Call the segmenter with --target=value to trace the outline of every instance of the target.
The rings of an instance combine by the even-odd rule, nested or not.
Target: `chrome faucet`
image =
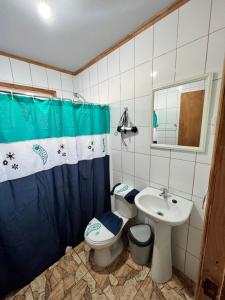
[[[162,196],[165,200],[169,198],[170,196],[168,193],[168,189],[166,188],[161,188],[160,191],[161,189],[162,193],[161,192],[159,196]]]

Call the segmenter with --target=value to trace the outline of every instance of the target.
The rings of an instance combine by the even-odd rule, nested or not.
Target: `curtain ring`
[[[11,100],[13,100],[13,93],[11,89]]]

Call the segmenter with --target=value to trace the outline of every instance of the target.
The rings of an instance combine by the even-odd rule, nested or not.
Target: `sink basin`
[[[154,225],[154,231],[155,237],[154,242],[152,263],[151,270],[151,276],[154,281],[158,283],[163,283],[167,281],[171,278],[172,274],[171,240],[171,230],[172,226],[177,226],[182,224],[186,222],[190,215],[192,209],[193,203],[190,201],[180,197],[170,194],[168,198],[166,199],[160,195],[163,191],[149,187],[139,192],[135,198],[135,204],[139,210],[143,212],[153,221]]]
[[[183,198],[170,194],[169,198],[165,200],[162,196],[159,196],[161,191],[153,188],[147,187],[137,195],[135,199],[135,203],[138,209],[143,212],[156,222],[160,222],[165,223],[171,226],[179,225],[185,222],[189,218],[192,208],[192,202]]]

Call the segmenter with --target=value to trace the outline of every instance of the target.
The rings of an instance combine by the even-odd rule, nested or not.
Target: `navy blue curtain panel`
[[[81,118],[83,106],[72,104],[66,108],[67,112],[81,110],[77,119],[73,126],[79,125],[79,132],[70,130],[68,135],[63,132],[61,137],[58,130],[55,137],[55,130],[50,130],[51,126],[45,126],[45,137],[37,134],[41,126],[34,115],[33,111],[37,107],[30,107],[32,99],[15,98],[10,104],[0,96],[0,109],[6,106],[12,105],[8,110],[7,124],[0,121],[0,297],[27,284],[48,267],[64,255],[66,246],[75,246],[82,240],[85,228],[90,220],[97,215],[110,210],[110,189],[108,143],[109,123],[109,110],[107,106],[89,105],[85,109],[85,114],[89,118]],[[24,138],[21,131],[17,134],[10,125],[8,119],[15,125],[18,113],[14,113],[14,104],[20,111],[24,124],[36,128],[34,135],[30,134]],[[41,113],[46,120],[46,109],[53,123],[55,122],[53,116],[63,112],[58,108],[54,111],[51,100],[40,100],[36,105],[45,105],[39,109],[38,120],[41,120]],[[89,123],[90,132],[87,132],[85,121]],[[61,109],[65,109],[62,101],[60,101]],[[72,121],[65,118],[63,122]],[[82,127],[85,129],[82,135]],[[92,128],[91,123],[95,124]],[[48,110],[51,105],[51,111]]]

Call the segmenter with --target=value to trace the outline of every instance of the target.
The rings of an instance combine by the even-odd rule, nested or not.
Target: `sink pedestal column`
[[[151,271],[151,276],[154,281],[158,283],[163,283],[167,281],[171,278],[172,274],[172,268],[171,247],[171,226],[161,223],[155,223],[155,238],[153,252],[152,264]]]

